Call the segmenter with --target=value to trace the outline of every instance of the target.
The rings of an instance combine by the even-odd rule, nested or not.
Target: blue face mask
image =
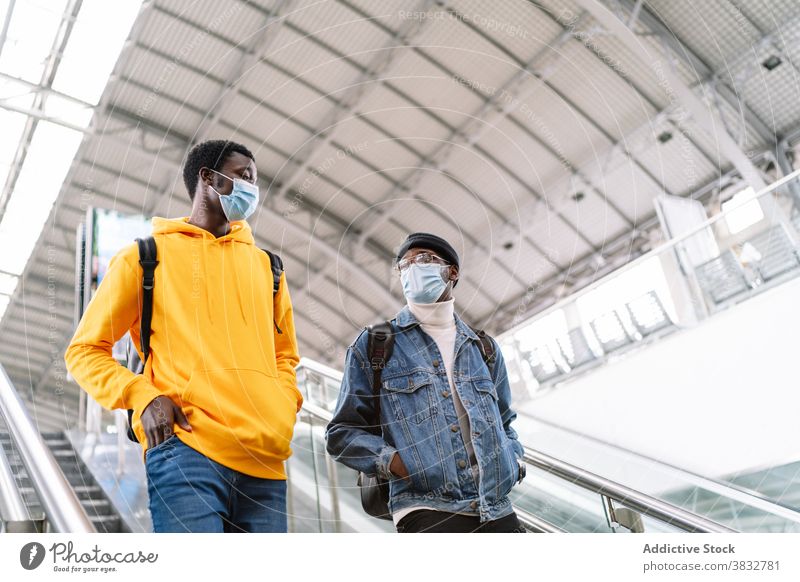
[[[448,283],[443,279],[443,272],[447,267],[446,265],[436,264],[413,264],[401,272],[401,280],[405,297],[409,302],[416,303],[435,303],[442,294],[446,288]]]
[[[244,220],[253,214],[258,205],[259,199],[259,190],[258,186],[239,178],[233,179],[219,172],[212,170],[214,172],[233,182],[233,187],[230,195],[222,195],[213,188],[214,192],[218,194],[223,211],[226,217],[230,221],[235,221]]]

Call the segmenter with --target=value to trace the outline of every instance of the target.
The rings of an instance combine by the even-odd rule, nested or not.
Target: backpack
[[[395,335],[391,322],[386,321],[367,327],[368,333],[367,355],[370,367],[373,372],[373,378],[372,385],[377,423],[374,428],[380,429],[380,391],[382,372],[392,355]],[[380,519],[393,520],[388,508],[389,494],[389,482],[377,476],[359,472],[357,483],[360,490],[362,507],[367,514]],[[469,326],[479,338],[479,347],[483,359],[491,374],[496,359],[496,355],[492,338],[483,331]]]
[[[154,272],[158,264],[156,243],[153,236],[143,238],[137,238],[139,257],[139,262],[142,267],[142,307],[140,319],[140,336],[143,361],[139,356],[132,339],[128,339],[126,348],[127,360],[127,368],[136,374],[142,374],[150,352],[150,339],[153,303]],[[274,300],[277,296],[280,285],[280,278],[283,271],[283,263],[279,256],[265,249],[261,249],[269,256],[273,278],[273,311],[274,309]],[[128,418],[127,435],[130,441],[140,443],[132,428],[133,409],[127,409]],[[282,331],[274,320],[276,332],[282,335]]]

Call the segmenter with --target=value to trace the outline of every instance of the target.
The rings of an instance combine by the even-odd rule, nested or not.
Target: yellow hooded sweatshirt
[[[157,217],[152,220],[159,261],[155,274],[150,354],[143,375],[135,375],[112,358],[112,345],[129,331],[141,358],[140,325],[142,272],[135,243],[124,248],[110,260],[108,270],[84,314],[65,355],[66,366],[78,384],[107,409],[133,409],[133,429],[146,451],[146,439],[139,416],[155,397],[165,395],[182,408],[193,430],[187,431],[174,424],[175,435],[187,445],[224,466],[259,478],[286,479],[283,463],[290,455],[294,424],[303,400],[296,386],[295,367],[299,361],[291,303],[284,274],[273,306],[273,281],[268,254],[256,247],[247,221],[232,221],[229,234],[217,238],[202,228],[188,224],[188,217],[167,219]]]

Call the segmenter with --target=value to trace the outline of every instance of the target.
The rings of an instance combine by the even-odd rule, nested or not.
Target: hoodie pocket
[[[192,425],[194,415],[200,414],[211,423],[210,428],[219,440],[235,443],[248,450],[256,450],[270,457],[285,459],[291,454],[290,446],[297,414],[297,396],[294,391],[286,390],[273,378],[258,370],[234,368],[196,370],[190,378],[183,395],[184,407],[190,414],[189,421]],[[202,420],[194,420],[202,430]]]

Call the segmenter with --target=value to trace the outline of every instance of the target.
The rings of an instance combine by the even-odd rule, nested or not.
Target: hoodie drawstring
[[[208,273],[207,250],[207,244],[210,244],[208,240],[203,236],[202,241],[203,267],[203,274],[205,281],[207,299],[206,303],[209,320],[212,326],[214,324],[213,313],[214,312],[213,299],[215,294],[212,290],[208,288]]]
[[[239,280],[239,270],[233,268],[233,275],[237,292],[237,300],[240,310],[241,315],[246,326],[248,325],[248,320],[244,308],[243,304],[243,300],[241,292],[241,286]],[[230,241],[231,245],[231,252],[233,252],[233,245],[234,241]],[[232,260],[231,264],[235,264]]]

